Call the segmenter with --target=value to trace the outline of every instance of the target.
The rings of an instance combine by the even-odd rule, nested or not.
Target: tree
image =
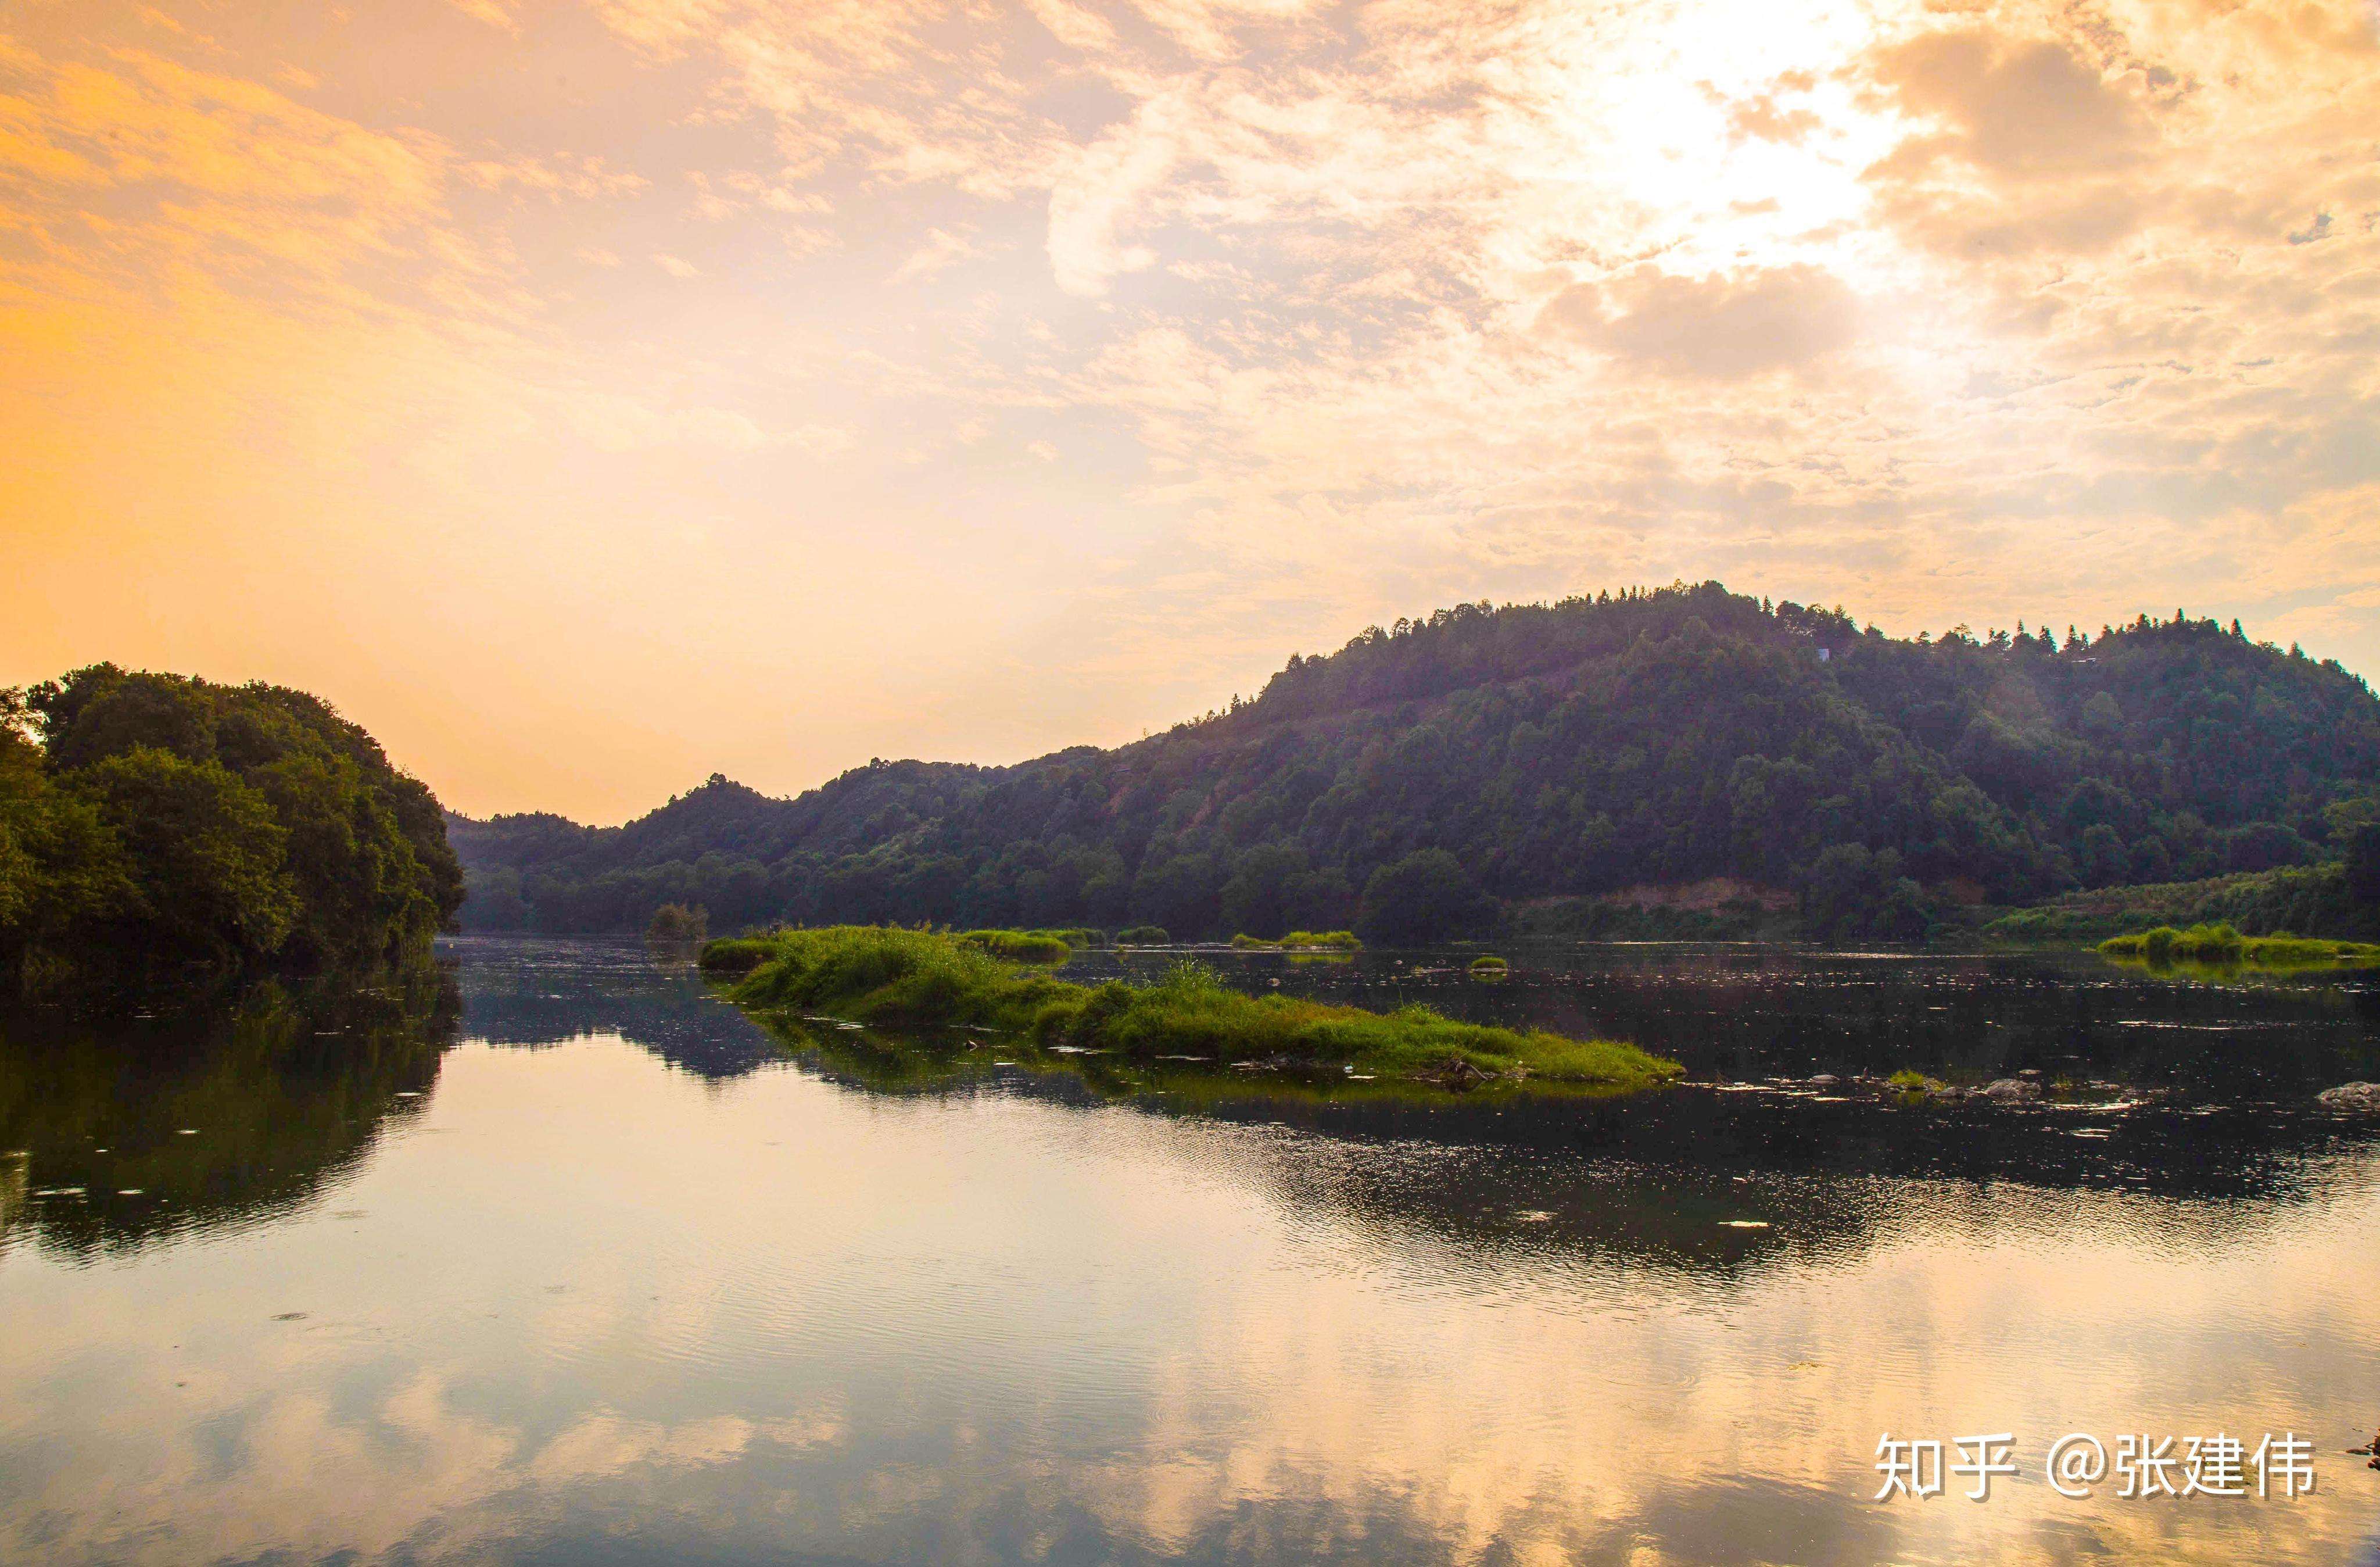
[[[638,822],[599,831],[537,818],[458,826],[479,878],[511,870],[543,929],[637,929],[665,898],[730,906],[715,880],[670,880],[710,851],[765,868],[769,917],[951,921],[1004,908],[1038,925],[1159,919],[1185,937],[1345,924],[1373,875],[1426,842],[1450,852],[1482,889],[1505,902],[1606,895],[1632,886],[1731,876],[1797,888],[1828,844],[1895,851],[1912,881],[1976,883],[1994,904],[2024,904],[2073,887],[2078,865],[2110,884],[2216,875],[2236,829],[2268,824],[2242,851],[2302,859],[2297,835],[2380,777],[2380,700],[2352,674],[2234,637],[2210,623],[2134,620],[2047,658],[2038,638],[1998,655],[1962,630],[1932,641],[1863,634],[1840,613],[1737,595],[1711,583],[1530,605],[1449,609],[1282,668],[1256,698],[1216,719],[1110,751],[1079,747],[1004,769],[898,761],[854,771],[791,801],[714,784]]]
[[[675,943],[703,941],[707,934],[707,911],[699,905],[690,906],[676,903],[668,903],[656,909],[646,929],[647,940],[658,942]]]
[[[366,962],[435,932],[440,917],[414,849],[386,801],[366,787],[359,766],[343,756],[292,755],[254,770],[253,778],[287,835],[285,867],[299,904],[290,942],[296,954],[315,965]]]
[[[351,964],[426,949],[429,937],[451,919],[465,897],[461,869],[446,839],[445,815],[426,787],[393,768],[372,737],[310,694],[261,684],[235,686],[98,663],[23,692],[0,692],[0,965],[20,984],[88,967],[94,977],[159,962]]]
[[[1864,938],[1912,941],[1924,941],[1933,923],[1921,887],[1903,874],[1900,855],[1889,849],[1876,854],[1857,844],[1840,844],[1828,848],[1815,860],[1805,881],[1803,897],[1804,919],[1813,933],[1832,940]]]
[[[184,956],[211,958],[266,956],[277,952],[300,911],[297,889],[285,866],[288,837],[264,796],[215,762],[192,763],[162,749],[138,747],[75,772],[71,787],[96,807],[101,820],[127,847],[136,878],[139,915],[147,929]]]
[[[1375,871],[1365,887],[1356,928],[1367,941],[1389,943],[1427,941],[1478,930],[1492,919],[1492,906],[1461,862],[1442,848],[1417,851]]]
[[[2380,904],[2380,823],[2367,822],[2354,829],[2347,843],[2346,875],[2350,892],[2361,902]]]
[[[1304,851],[1293,846],[1261,845],[1242,856],[1220,893],[1221,925],[1234,933],[1275,937],[1293,928],[1289,910],[1290,886],[1305,873],[1308,865]]]
[[[28,736],[21,692],[0,690],[0,981],[22,980],[27,963],[57,962],[56,947],[75,927],[114,918],[127,912],[139,899],[122,844],[103,823],[94,804],[61,792],[42,769],[40,750]]]

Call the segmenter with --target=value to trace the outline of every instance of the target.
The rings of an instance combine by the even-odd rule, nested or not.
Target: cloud
[[[508,6],[500,0],[447,0],[455,8],[472,18],[508,32],[518,32],[518,23]]]
[[[2111,171],[2137,165],[2150,153],[2155,136],[2142,105],[2138,73],[2111,79],[2064,43],[2046,39],[2014,40],[1979,29],[1923,35],[1880,51],[1875,77],[1908,114],[1937,119],[1944,131],[1908,145],[1901,155],[1915,162],[1953,156],[1994,176],[2024,177]]]
[[[960,261],[978,253],[965,238],[939,228],[929,231],[924,241],[892,273],[888,281],[898,284],[919,281],[930,278]]]
[[[1120,243],[1118,232],[1141,200],[1162,183],[1181,155],[1192,106],[1186,95],[1174,93],[1145,100],[1130,121],[1107,132],[1083,151],[1050,192],[1047,249],[1057,286],[1071,294],[1099,295],[1117,273],[1144,270],[1155,262],[1158,253],[1148,246]]]
[[[0,44],[0,348],[12,440],[51,488],[0,497],[51,519],[147,515],[131,475],[191,472],[212,515],[343,516],[360,493],[472,539],[540,539],[562,516],[598,562],[606,539],[667,540],[714,583],[717,560],[807,559],[861,518],[950,572],[953,603],[1003,567],[946,522],[988,516],[1047,549],[999,613],[1062,618],[1085,648],[1149,650],[1099,662],[1110,686],[1053,703],[1047,743],[1075,739],[1059,710],[1164,717],[1185,680],[1243,681],[1279,655],[1438,601],[1723,573],[1937,625],[1987,618],[2004,584],[2055,570],[2113,613],[2127,592],[2255,604],[2380,587],[2363,553],[2281,549],[2300,517],[2369,528],[2380,292],[2380,52],[2362,0],[1967,1],[1835,7],[1723,0],[1587,7],[1558,0],[1376,0],[1358,7],[1232,0],[569,0],[483,27],[455,10],[357,6],[335,50],[259,10],[152,0],[182,31],[109,7],[39,7]],[[847,584],[790,618],[743,572],[698,616],[769,645],[856,600]],[[925,742],[789,737],[777,784],[809,782],[832,748]],[[2380,626],[2353,605],[2322,624],[2380,662]],[[266,454],[232,473],[176,429]],[[1027,744],[956,714],[948,746]]]
[[[1739,139],[1755,139],[1784,143],[1798,143],[1825,126],[1824,118],[1809,108],[1781,108],[1774,96],[1766,94],[1731,104],[1727,117],[1730,131]]]
[[[1797,264],[1734,278],[1715,274],[1695,278],[1648,271],[1635,274],[1610,294],[1592,284],[1575,285],[1551,299],[1537,319],[1540,331],[1588,343],[1617,355],[1675,372],[1723,380],[1809,365],[1853,343],[1859,332],[1859,300],[1840,279],[1820,269]]]

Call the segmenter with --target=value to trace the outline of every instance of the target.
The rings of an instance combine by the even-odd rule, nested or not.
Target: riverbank
[[[1682,1077],[1680,1064],[1612,1039],[1574,1039],[1542,1030],[1518,1030],[1455,1021],[1424,1005],[1406,1005],[1387,1013],[1281,995],[1253,996],[1227,988],[1211,969],[1195,962],[1176,963],[1159,984],[1139,986],[1112,981],[1092,988],[1019,969],[946,934],[891,928],[838,927],[714,941],[701,954],[706,974],[731,982],[730,998],[746,1008],[905,1028],[956,1027],[1008,1036],[1040,1051],[1111,1052],[1133,1060],[1186,1062],[1230,1069],[1248,1064],[1305,1065],[1450,1087],[1539,1084],[1607,1092],[1633,1092]]]

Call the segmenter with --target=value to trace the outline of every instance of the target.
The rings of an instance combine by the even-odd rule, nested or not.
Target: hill
[[[1790,893],[1815,934],[1914,936],[1951,903],[2021,905],[2069,892],[2318,864],[2380,812],[2380,702],[2359,676],[2208,622],[2176,618],[2056,637],[2047,630],[1893,639],[1829,612],[1734,595],[1716,583],[1530,605],[1463,605],[1360,635],[1334,655],[1292,659],[1257,697],[1115,750],[1076,747],[1007,768],[877,760],[789,801],[717,777],[627,826],[599,831],[544,815],[449,821],[470,882],[467,927],[637,930],[662,902],[702,903],[721,930],[750,922],[946,921],[968,926],[1154,923],[1183,936],[1360,926],[1390,940],[1483,929],[1520,906],[1731,877],[1755,898]]]
[[[463,873],[446,842],[442,809],[426,786],[393,768],[373,738],[310,694],[261,683],[234,686],[100,664],[24,689],[0,690],[0,991],[62,982],[272,965],[308,968],[362,966],[428,949],[430,935],[451,920],[464,898]]]

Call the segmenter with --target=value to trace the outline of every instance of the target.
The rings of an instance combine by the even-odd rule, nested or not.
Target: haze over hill
[[[1257,698],[1111,751],[1079,747],[1007,768],[879,759],[793,799],[769,798],[721,776],[622,828],[590,829],[548,814],[449,820],[472,888],[463,918],[471,929],[635,929],[664,901],[705,904],[715,929],[773,919],[1022,925],[1156,923],[1183,937],[1363,925],[1391,938],[1478,929],[1549,901],[1731,878],[1733,894],[1775,905],[1821,894],[1820,925],[1841,934],[1913,935],[1952,904],[2034,902],[2063,892],[2321,863],[2380,808],[2380,704],[2362,677],[2211,622],[2175,618],[2084,633],[2065,626],[1891,639],[1840,613],[1747,598],[1709,583],[1531,605],[1463,605],[1362,634],[1330,657],[1293,658]]]

